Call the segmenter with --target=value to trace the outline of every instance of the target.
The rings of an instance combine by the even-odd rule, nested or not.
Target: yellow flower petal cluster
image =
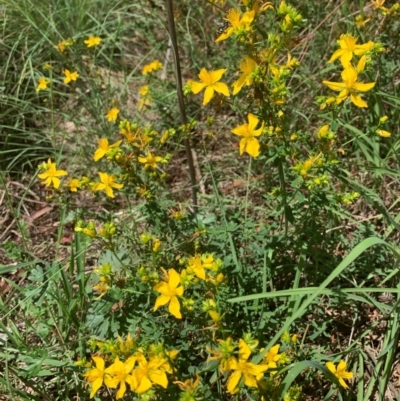
[[[163,64],[158,60],[154,60],[154,61],[144,66],[142,70],[142,75],[147,75],[153,72],[163,68]]]
[[[80,188],[80,181],[78,179],[74,178],[72,179],[70,179],[67,185],[69,189],[70,192],[77,192],[78,188]]]
[[[168,383],[167,373],[174,373],[169,361],[175,359],[178,353],[176,350],[168,351],[162,350],[156,354],[151,352],[151,347],[161,347],[158,345],[149,347],[148,360],[145,356],[141,348],[136,352],[127,357],[126,361],[121,361],[117,355],[113,363],[105,369],[105,360],[99,356],[91,356],[94,362],[96,367],[88,370],[83,376],[87,382],[91,387],[90,398],[93,398],[103,384],[109,389],[118,389],[114,396],[116,400],[123,398],[128,390],[128,384],[131,390],[139,395],[148,392],[155,384],[167,389]],[[123,343],[123,353],[133,349],[135,343],[129,334],[125,342],[119,336],[119,347],[115,349],[115,344],[109,344],[117,353]]]
[[[256,116],[249,112],[248,117],[248,124],[244,124],[233,129],[230,131],[234,134],[243,137],[240,141],[239,145],[240,149],[240,155],[246,152],[250,155],[255,158],[259,156],[259,150],[260,146],[259,142],[256,137],[260,136],[264,128],[264,121],[260,128],[256,130],[259,120]]]
[[[101,158],[105,156],[110,149],[117,147],[121,144],[122,140],[118,141],[115,143],[111,145],[109,145],[108,140],[107,138],[103,138],[98,141],[99,148],[95,151],[95,153],[93,158],[95,162],[96,161],[100,160]]]
[[[216,349],[212,349],[207,346],[206,349],[208,353],[212,355],[207,360],[207,362],[215,360],[219,362],[219,369],[223,374],[227,370],[229,365],[232,358],[236,358],[233,356],[236,346],[231,337],[229,337],[225,340],[220,340],[222,339],[217,340],[220,346]]]
[[[153,155],[149,150],[147,153],[147,156],[143,157],[138,157],[138,160],[139,162],[144,164],[145,169],[156,169],[157,167],[157,163],[161,162],[163,159],[162,157]]]
[[[79,76],[79,73],[75,71],[76,72],[72,72],[67,69],[66,68],[63,72],[65,76],[64,81],[65,84],[67,84],[71,82],[72,81],[76,81]]]
[[[257,387],[257,382],[263,377],[264,373],[269,367],[263,363],[258,365],[248,361],[251,354],[251,348],[245,343],[243,339],[239,339],[239,353],[238,358],[231,358],[227,364],[226,369],[234,371],[229,377],[227,383],[227,389],[229,393],[234,394],[239,391],[238,387],[239,383],[242,378],[245,385],[249,387]]]
[[[136,356],[138,364],[138,368],[134,369],[133,376],[136,382],[135,393],[142,394],[149,390],[153,385],[153,384],[157,384],[166,389],[168,385],[168,380],[165,372],[162,367],[166,361],[164,358],[154,357],[147,361],[145,357],[142,353],[138,353]]]
[[[183,286],[179,286],[181,283],[181,278],[179,274],[173,269],[169,269],[166,279],[168,281],[162,281],[154,286],[153,289],[161,294],[157,299],[154,308],[154,312],[160,307],[169,304],[169,308],[168,309],[171,314],[180,320],[182,317],[180,310],[180,304],[178,298],[183,295],[184,291]]]
[[[117,388],[119,385],[119,388],[116,394],[116,398],[117,400],[121,398],[125,395],[127,389],[126,384],[127,383],[129,384],[132,390],[133,390],[137,387],[137,383],[134,377],[130,373],[134,367],[136,361],[136,357],[132,356],[124,362],[120,361],[118,357],[115,359],[114,363],[105,370],[106,375],[104,381],[108,388]]]
[[[91,384],[91,389],[90,398],[93,398],[102,385],[104,380],[105,374],[105,363],[104,359],[98,356],[91,356],[94,362],[96,367],[83,374],[89,384]]]
[[[358,92],[366,92],[370,90],[375,86],[375,82],[369,83],[365,83],[357,82],[358,76],[358,72],[362,71],[365,64],[365,55],[360,60],[356,69],[350,65],[344,69],[341,75],[343,82],[333,82],[324,80],[322,83],[327,86],[332,90],[340,92],[337,98],[337,103],[339,104],[346,99],[350,98],[351,102],[358,107],[363,108],[367,108],[368,106],[366,102],[362,100]]]
[[[276,344],[275,346],[271,347],[271,348],[267,353],[264,358],[264,362],[268,368],[269,369],[276,369],[277,367],[277,363],[279,360],[281,355],[277,353],[279,352],[280,344]]]
[[[233,34],[239,35],[247,32],[251,30],[251,25],[254,19],[255,15],[255,11],[253,10],[245,12],[241,17],[241,12],[237,10],[232,9],[228,12],[226,20],[231,24],[216,40],[216,42],[222,41],[227,39]]]
[[[348,67],[354,55],[361,56],[365,53],[373,48],[374,42],[370,41],[367,43],[360,45],[356,45],[357,39],[350,34],[343,34],[337,42],[341,49],[336,50],[333,54],[328,62],[331,63],[339,58],[344,68]]]
[[[120,111],[118,108],[114,107],[109,110],[108,111],[106,117],[108,122],[112,122],[116,121],[117,118]]]
[[[53,163],[49,158],[47,163],[43,163],[40,167],[45,172],[38,174],[39,178],[43,180],[45,185],[49,187],[49,186],[53,186],[56,189],[58,189],[60,185],[60,179],[57,177],[68,175],[67,171],[61,170],[57,170],[56,163]]]
[[[149,92],[149,85],[145,85],[141,87],[140,87],[138,92],[140,97],[140,98],[138,102],[138,106],[139,110],[145,109],[146,107],[152,103],[151,98]]]
[[[108,197],[114,198],[113,188],[117,189],[121,189],[123,186],[123,184],[119,184],[114,181],[118,178],[113,174],[110,175],[106,173],[99,172],[100,180],[102,182],[96,183],[93,186],[93,191],[98,191],[102,190],[105,192]]]
[[[227,97],[230,95],[228,86],[225,83],[219,82],[223,75],[228,69],[221,69],[213,71],[208,71],[204,68],[202,68],[198,76],[201,82],[190,80],[187,83],[193,93],[196,94],[205,89],[203,104],[204,105],[208,104],[214,95],[215,91],[222,94]]]
[[[247,56],[240,62],[240,63],[239,67],[242,74],[240,76],[238,80],[233,83],[233,95],[236,95],[241,90],[244,85],[250,86],[253,82],[253,78],[252,73],[256,70],[257,66],[257,64],[251,57]]]
[[[203,254],[205,255],[196,255],[188,260],[187,270],[189,274],[195,274],[199,278],[203,280],[207,279],[206,278],[206,274],[205,269],[210,269],[215,271],[219,270],[215,263],[213,255],[209,255]]]
[[[331,362],[327,362],[326,365],[329,370],[338,378],[339,382],[344,388],[348,388],[348,386],[344,380],[344,379],[348,380],[353,378],[353,373],[351,372],[346,371],[347,365],[345,361],[341,360],[337,366],[337,367]]]
[[[45,90],[50,82],[50,80],[45,78],[46,77],[41,77],[40,79],[39,77],[37,88],[36,86],[36,91],[39,92],[41,90]]]
[[[100,37],[94,36],[91,35],[87,40],[84,40],[84,42],[87,46],[88,48],[96,46],[100,44],[102,39]]]
[[[391,133],[385,130],[379,129],[377,129],[376,132],[376,134],[382,137],[390,137],[391,135]]]

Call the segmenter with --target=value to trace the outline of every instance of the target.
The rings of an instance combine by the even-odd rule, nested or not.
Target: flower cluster
[[[154,307],[154,311],[158,310],[160,307],[168,305],[168,310],[171,315],[178,319],[182,319],[181,306],[181,301],[187,311],[192,311],[196,302],[193,298],[183,297],[185,291],[187,292],[191,287],[199,285],[208,290],[209,296],[216,295],[218,288],[224,281],[225,277],[221,270],[223,262],[212,254],[197,254],[193,257],[186,259],[186,266],[179,274],[173,267],[167,271],[161,267],[162,275],[162,280],[159,280],[158,274],[150,269],[143,267],[138,271],[142,281],[153,281],[153,290],[160,294],[157,298]],[[216,303],[213,298],[209,298],[204,305],[203,303],[202,310],[210,316],[214,323],[219,323],[221,317]]]
[[[62,72],[64,76],[63,80],[64,84],[69,84],[73,81],[77,81],[79,77],[79,73],[76,71],[70,71],[69,69],[63,68]],[[55,47],[59,52],[63,53],[68,48],[72,46],[76,43],[76,40],[70,38],[59,42]],[[36,89],[37,92],[47,89],[49,84],[52,83],[50,79],[44,77],[40,77],[37,84]],[[87,47],[95,47],[101,43],[101,38],[94,36],[89,36],[89,38],[83,41]],[[46,69],[52,69],[50,65],[46,65]]]
[[[365,69],[368,60],[369,62],[374,51],[381,51],[381,46],[375,44],[371,41],[361,45],[356,45],[357,39],[349,34],[342,35],[338,42],[340,48],[332,56],[329,61],[330,64],[339,58],[343,68],[341,75],[343,82],[333,82],[325,80],[322,83],[326,85],[332,90],[340,92],[336,99],[336,103],[339,104],[348,98],[350,99],[352,103],[358,107],[364,108],[368,107],[367,103],[360,97],[359,92],[366,92],[370,90],[375,86],[375,82],[367,83],[358,82],[358,77]],[[356,66],[351,63],[354,56],[361,56]]]
[[[227,375],[227,391],[231,394],[237,394],[242,386],[246,386],[255,389],[262,389],[265,378],[265,374],[268,370],[272,378],[276,373],[278,366],[289,362],[287,355],[284,353],[279,354],[280,345],[278,344],[270,348],[266,353],[264,349],[257,351],[258,341],[253,339],[250,334],[247,334],[236,343],[230,336],[225,340],[218,340],[219,346],[213,349],[207,348],[209,355],[208,362],[214,361],[218,361],[219,369],[222,374]],[[258,363],[250,361],[257,359],[261,361]]]
[[[117,389],[115,396],[117,400],[123,397],[128,390],[128,384],[130,390],[140,396],[153,394],[153,388],[159,386],[163,388],[167,388],[169,383],[167,375],[173,373],[173,360],[178,356],[178,351],[174,350],[166,351],[162,344],[155,344],[145,347],[138,347],[129,334],[125,341],[119,337],[118,343],[110,342],[91,341],[91,345],[98,348],[103,356],[97,355],[92,356],[95,366],[88,369],[83,375],[85,379],[91,386],[90,398],[93,398],[103,385],[109,389]],[[112,363],[107,365],[110,359]]]
[[[161,156],[157,152],[165,144],[167,139],[175,135],[175,129],[169,129],[162,133],[158,133],[150,127],[142,127],[127,120],[122,120],[119,124],[121,139],[111,144],[107,138],[98,139],[98,147],[95,151],[93,157],[94,162],[98,162],[105,158],[109,164],[111,172],[98,171],[98,180],[92,180],[87,177],[77,178],[73,176],[65,186],[69,192],[74,193],[85,190],[95,193],[100,191],[105,193],[108,198],[115,198],[115,190],[121,190],[127,184],[134,185],[139,196],[150,196],[151,192],[156,190],[158,183],[165,178],[165,173],[160,166],[168,163],[170,158],[168,154]],[[56,189],[60,189],[60,177],[68,174],[65,170],[56,170],[56,164],[49,159],[48,163],[44,163],[38,167],[41,172],[38,176],[43,180],[45,185]],[[108,113],[108,119],[117,120],[119,111],[115,106]],[[149,187],[145,184],[148,179]]]
[[[238,103],[242,97],[249,96],[250,90],[254,90],[254,100],[252,109],[247,112],[248,123],[239,126],[230,130],[234,134],[240,136],[239,151],[240,155],[246,153],[255,159],[262,154],[262,144],[269,132],[263,127],[268,126],[271,132],[279,133],[281,129],[274,116],[283,116],[282,108],[287,102],[288,92],[286,83],[293,71],[299,64],[298,60],[292,57],[288,50],[285,54],[283,63],[282,52],[285,48],[282,44],[289,41],[290,35],[298,27],[302,19],[300,14],[291,6],[282,1],[276,10],[271,2],[251,1],[242,0],[244,9],[230,9],[226,16],[226,27],[216,39],[216,43],[232,38],[245,54],[238,64],[237,70],[239,76],[233,82],[230,89],[227,83],[221,82],[223,75],[227,73],[227,68],[212,70],[202,68],[198,76],[200,81],[190,80],[185,85],[185,95],[196,94],[204,90],[203,106],[208,105],[215,97],[215,102],[222,101],[231,96],[234,103]],[[259,33],[261,25],[257,26],[266,13],[273,13],[281,21],[279,33],[268,35],[267,44]]]

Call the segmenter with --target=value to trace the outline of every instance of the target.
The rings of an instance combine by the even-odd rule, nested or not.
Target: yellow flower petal
[[[160,307],[166,305],[170,300],[172,298],[166,295],[160,295],[156,300],[156,302],[153,310],[155,311]]]
[[[176,296],[175,296],[173,297],[172,297],[170,302],[169,305],[169,312],[174,316],[179,319],[183,318],[180,312],[180,305],[178,300]]]
[[[214,83],[218,81],[222,78],[222,75],[228,70],[226,69],[218,69],[220,70],[211,71],[209,72],[209,76],[212,83]]]
[[[169,283],[170,287],[175,288],[180,284],[181,280],[181,276],[177,273],[175,269],[170,269],[168,273],[169,277]]]
[[[224,96],[229,97],[230,95],[228,86],[224,83],[220,82],[218,82],[213,85],[213,89],[218,92],[223,94]]]
[[[151,383],[150,379],[145,376],[141,379],[139,386],[138,384],[138,386],[135,391],[139,394],[143,394],[144,393],[152,387],[152,383]]]
[[[242,374],[241,371],[237,370],[230,375],[230,376],[227,382],[227,390],[229,393],[234,394],[238,391],[237,387],[241,378]]]
[[[246,81],[247,75],[243,73],[239,78],[238,80],[233,83],[233,95],[235,95],[238,93],[239,93]]]
[[[192,80],[189,80],[187,83],[189,86],[191,90],[194,94],[198,94],[199,92],[203,90],[206,85],[205,83],[196,82]]]
[[[244,384],[249,387],[257,387],[257,381],[253,375],[248,374],[244,374]]]
[[[368,104],[363,100],[362,99],[358,94],[351,93],[350,96],[350,98],[353,104],[354,104],[358,107],[363,108],[367,108],[368,106]]]
[[[356,82],[353,86],[354,89],[361,92],[366,92],[370,90],[375,86],[375,82],[373,83],[358,83]]]
[[[119,389],[116,394],[116,398],[117,400],[123,397],[126,391],[126,386],[125,381],[122,381],[121,380]]]
[[[232,27],[228,27],[215,41],[215,42],[219,42],[225,40],[230,37],[233,33],[235,29],[231,26]]]
[[[391,133],[387,131],[379,129],[377,130],[376,131],[376,132],[379,136],[384,137],[390,137],[391,135]]]
[[[90,394],[90,398],[93,398],[94,396],[100,388],[101,387],[103,382],[103,378],[98,378],[92,382],[92,385]]]
[[[338,91],[340,91],[346,88],[346,84],[342,82],[334,82],[323,80],[325,81],[322,81],[323,84],[328,86],[331,90]]]
[[[202,104],[205,105],[209,103],[212,98],[214,94],[214,90],[212,86],[207,86],[205,90],[203,102]]]
[[[244,138],[245,142],[246,140],[245,148],[246,152],[250,155],[255,158],[259,156],[259,153],[260,145],[257,139],[252,137],[248,138]]]
[[[160,370],[153,370],[150,374],[149,372],[149,377],[153,383],[157,384],[163,387],[163,388],[167,388],[168,384],[168,380],[166,375],[165,372],[164,372]]]

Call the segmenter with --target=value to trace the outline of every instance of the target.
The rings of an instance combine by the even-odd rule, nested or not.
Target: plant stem
[[[181,121],[183,125],[187,125],[187,120],[183,96],[181,71],[179,57],[174,18],[172,0],[166,0],[167,17],[168,23],[168,27],[170,38],[172,44],[174,56],[176,77],[178,98],[180,115]],[[197,191],[196,182],[195,171],[189,138],[185,138],[184,143],[186,151],[187,161],[190,177],[192,189],[192,198],[194,209],[197,212]]]

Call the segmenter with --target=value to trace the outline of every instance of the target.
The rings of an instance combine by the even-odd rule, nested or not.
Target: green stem
[[[172,0],[166,0],[167,17],[168,23],[168,27],[170,38],[172,44],[174,56],[176,77],[178,101],[181,121],[183,125],[187,125],[187,120],[183,96],[181,71],[180,64],[174,18]],[[197,210],[197,192],[195,171],[189,138],[185,138],[184,143],[186,151],[187,160],[191,182],[192,190],[192,197],[193,205],[196,212]]]

